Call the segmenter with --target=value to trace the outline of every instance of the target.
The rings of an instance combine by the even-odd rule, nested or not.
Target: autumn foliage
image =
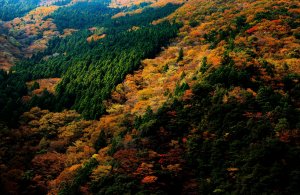
[[[74,110],[65,110],[58,112],[33,107],[19,118],[19,127],[10,131],[3,126],[0,154],[1,185],[5,187],[3,191],[16,194],[20,192],[42,194],[141,194],[212,194],[216,193],[243,194],[297,194],[299,179],[299,110],[299,45],[299,4],[297,0],[222,1],[188,0],[170,16],[151,22],[156,26],[164,21],[177,22],[181,24],[178,36],[155,57],[142,60],[139,69],[126,74],[125,79],[111,90],[111,95],[102,102],[105,107],[105,113],[97,120],[87,120]],[[22,20],[28,19],[28,15],[5,24],[13,29],[35,34],[42,29],[45,36],[39,41],[45,40],[57,33],[52,19],[44,21],[42,17],[57,9],[55,5],[30,11],[39,27],[23,24]],[[111,2],[110,6],[119,8],[142,3],[153,3],[149,6],[162,6],[169,2],[182,3],[182,1],[122,1],[116,0]],[[89,28],[91,34],[83,40],[96,45],[110,35],[94,33],[97,28]],[[59,79],[36,80],[40,89],[45,88],[52,92]],[[27,84],[34,94],[40,94],[33,81]],[[50,26],[49,32],[43,31],[45,23]],[[90,66],[83,64],[81,70],[88,71]],[[139,32],[139,28],[132,26],[129,31]],[[77,81],[74,75],[68,80]],[[114,17],[124,17],[124,12]],[[133,15],[141,12],[137,11],[128,13]]]

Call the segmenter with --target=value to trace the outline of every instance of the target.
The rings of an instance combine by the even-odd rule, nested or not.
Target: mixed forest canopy
[[[74,1],[70,0],[47,0],[33,1],[0,0],[0,19],[4,21],[0,42],[6,43],[1,46],[0,64],[10,54],[6,48],[11,47],[7,42],[18,48],[24,57],[14,61],[15,65],[7,71],[0,70],[0,194],[181,194],[299,194],[300,172],[300,54],[300,6],[298,0],[284,1],[258,0],[254,1],[144,0],[139,1],[113,0]],[[44,49],[36,49],[36,45],[45,45]]]
[[[99,21],[98,26],[103,29],[101,33],[108,35],[103,39],[98,41],[87,42],[87,37],[93,33],[88,30],[81,30],[63,39],[59,38],[55,38],[49,42],[48,47],[43,53],[39,53],[28,60],[21,61],[13,68],[17,75],[16,78],[19,82],[23,80],[23,83],[34,79],[58,77],[62,77],[62,81],[57,87],[57,96],[54,97],[47,93],[41,98],[34,97],[28,105],[31,107],[34,105],[39,105],[43,108],[54,110],[61,110],[64,108],[74,108],[88,118],[95,119],[105,112],[102,101],[108,98],[113,88],[125,78],[125,75],[132,72],[138,68],[142,59],[147,58],[152,58],[160,51],[162,46],[166,46],[171,38],[175,37],[180,25],[166,22],[156,25],[149,23],[152,21],[168,15],[180,6],[168,4],[161,8],[153,8],[145,9],[143,12],[132,17],[127,16],[120,18],[112,19],[109,17],[110,11],[102,13],[107,17],[103,22]],[[43,57],[52,55],[57,53],[57,56],[44,60]],[[138,25],[139,28],[135,30],[130,30],[131,27]],[[19,100],[15,99],[13,101],[17,102]],[[78,78],[75,80],[71,78]]]

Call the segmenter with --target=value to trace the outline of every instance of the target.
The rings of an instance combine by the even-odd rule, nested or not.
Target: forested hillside
[[[24,16],[25,21],[33,21],[41,26],[30,30],[31,24],[13,21],[6,23],[6,30],[14,29],[18,32],[25,30],[26,34],[46,31],[42,24],[52,25],[48,37],[32,38],[33,42],[45,40],[43,49],[33,50],[31,58],[21,58],[8,72],[0,71],[0,194],[213,194],[299,194],[300,172],[300,58],[300,3],[296,0],[267,0],[247,1],[195,0],[181,1],[177,0],[137,1],[118,0],[98,1],[41,1],[38,8]],[[22,40],[18,34],[16,40],[23,44],[28,40],[28,35]]]
[[[37,7],[40,1],[41,0],[1,0],[0,3],[1,7],[0,8],[0,19],[6,21],[14,19],[14,18],[22,16],[31,10]]]

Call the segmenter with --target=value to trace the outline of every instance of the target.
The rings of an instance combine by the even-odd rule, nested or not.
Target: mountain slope
[[[74,194],[210,194],[218,193],[239,194],[298,194],[300,141],[299,84],[299,1],[248,1],[190,0],[166,18],[155,20],[152,24],[160,25],[164,20],[181,23],[178,36],[153,59],[144,59],[139,69],[126,76],[125,80],[115,87],[110,97],[104,101],[107,113],[98,120],[86,120],[74,111],[51,112],[36,108],[24,113],[20,119],[21,126],[13,131],[2,131],[1,137],[7,137],[1,144],[1,164],[1,183],[5,190],[21,190],[25,193]],[[75,67],[74,72],[88,67],[99,68],[82,63]],[[80,76],[70,74],[70,82],[82,83],[77,80]],[[70,90],[70,85],[62,85],[60,90]],[[94,85],[98,80],[92,78],[89,85]],[[87,70],[91,75],[94,71]]]

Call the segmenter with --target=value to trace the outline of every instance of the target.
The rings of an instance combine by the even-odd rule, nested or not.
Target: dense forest
[[[0,3],[1,7],[0,8],[0,19],[6,21],[14,19],[14,18],[22,16],[31,10],[37,7],[40,1],[41,0],[1,0]]]
[[[116,9],[112,9],[107,7],[107,3],[105,1],[101,2],[80,2],[72,6],[66,7],[62,7],[49,16],[46,17],[53,18],[55,23],[56,24],[59,31],[62,31],[67,28],[71,28],[82,29],[94,26],[95,25],[101,25],[104,21],[108,19],[113,15],[119,12],[121,10]]]
[[[18,76],[16,75],[9,75],[5,72],[1,70],[0,71],[0,121],[4,121],[8,123],[6,124],[12,125],[16,124],[16,119],[18,119],[19,115],[24,111],[21,98],[25,95],[27,94],[27,88],[25,84],[24,80],[19,80]]]
[[[7,122],[10,119],[9,125],[16,125],[15,122],[23,111],[33,106],[37,106],[53,110],[61,110],[64,108],[72,108],[82,113],[86,118],[94,118],[98,117],[105,112],[102,101],[109,97],[110,92],[117,84],[121,82],[125,75],[137,69],[141,59],[149,57],[154,57],[161,47],[168,44],[168,40],[176,35],[178,25],[160,24],[158,26],[150,25],[150,22],[166,16],[175,10],[181,5],[168,4],[164,7],[152,8],[147,8],[140,13],[132,16],[128,15],[118,18],[111,18],[111,16],[121,10],[108,8],[106,4],[101,2],[86,3],[82,2],[69,7],[62,7],[47,17],[53,17],[59,29],[74,27],[83,29],[64,39],[56,37],[49,41],[46,51],[35,54],[31,59],[21,61],[13,69],[19,73],[12,76],[4,77],[8,81],[3,81],[3,100],[0,119]],[[35,79],[53,77],[64,77],[63,81],[57,89],[58,96],[54,97],[47,92],[40,97],[35,96],[28,104],[22,106],[21,101],[22,96],[26,95],[26,89],[25,82]],[[93,25],[99,26],[98,34],[109,34],[106,38],[97,42],[90,43],[85,40],[93,33],[85,28],[94,26]],[[77,83],[68,84],[73,76],[79,77]],[[132,26],[138,26],[140,29],[128,32]],[[81,19],[85,19],[84,26],[77,24]],[[6,82],[12,83],[11,88],[6,88]],[[80,66],[90,66],[88,72]],[[66,85],[72,85],[72,87],[68,87],[68,91],[64,91]],[[55,56],[45,60],[43,58],[44,56]],[[100,81],[96,84],[94,81],[96,78]],[[93,99],[93,101],[87,101],[87,97]],[[79,81],[86,80],[78,86]],[[13,96],[10,95],[10,90],[14,92]],[[98,10],[101,14],[97,14],[94,10]],[[6,112],[8,108],[12,108],[10,112]],[[74,19],[69,21],[66,17]],[[104,86],[99,88],[99,84]],[[79,96],[78,91],[82,91]]]
[[[18,82],[23,82],[41,78],[62,77],[63,79],[57,88],[57,96],[54,98],[48,93],[40,98],[34,97],[29,104],[29,108],[35,105],[39,105],[43,108],[54,110],[61,110],[64,108],[74,108],[88,118],[95,119],[105,112],[102,101],[108,98],[112,89],[124,79],[125,75],[132,72],[138,68],[141,60],[145,58],[154,57],[161,49],[161,47],[167,45],[169,39],[175,37],[179,26],[178,24],[172,25],[168,22],[156,25],[148,24],[155,19],[158,19],[169,14],[170,12],[175,10],[179,6],[167,4],[164,8],[150,8],[137,15],[127,20],[128,16],[121,19],[107,19],[104,25],[110,31],[101,33],[109,33],[105,38],[96,42],[94,41],[90,43],[85,40],[92,33],[87,30],[79,31],[70,36],[63,39],[59,38],[55,38],[49,42],[48,47],[43,53],[38,53],[30,59],[20,62],[13,69],[21,76],[15,76]],[[135,25],[140,25],[138,30],[128,31],[130,27]],[[43,61],[44,56],[57,54],[58,55]],[[70,79],[77,76],[76,80]],[[143,14],[147,19],[141,17]],[[99,25],[104,24],[99,21]]]
[[[299,194],[300,172],[300,73],[299,69],[300,57],[300,6],[297,0],[271,1],[267,0],[249,1],[244,0],[234,1],[165,0],[128,2],[119,0],[71,1],[54,1],[32,1],[7,15],[4,21],[20,17],[41,4],[46,5],[23,20],[24,29],[30,29],[30,18],[42,26],[48,24],[52,28],[39,28],[41,40],[47,40],[45,49],[34,52],[32,56],[22,58],[8,71],[0,71],[0,194],[59,194],[63,195],[84,194],[282,194]],[[23,1],[8,2],[2,9],[7,11]],[[8,28],[13,26],[8,22],[3,27]]]

